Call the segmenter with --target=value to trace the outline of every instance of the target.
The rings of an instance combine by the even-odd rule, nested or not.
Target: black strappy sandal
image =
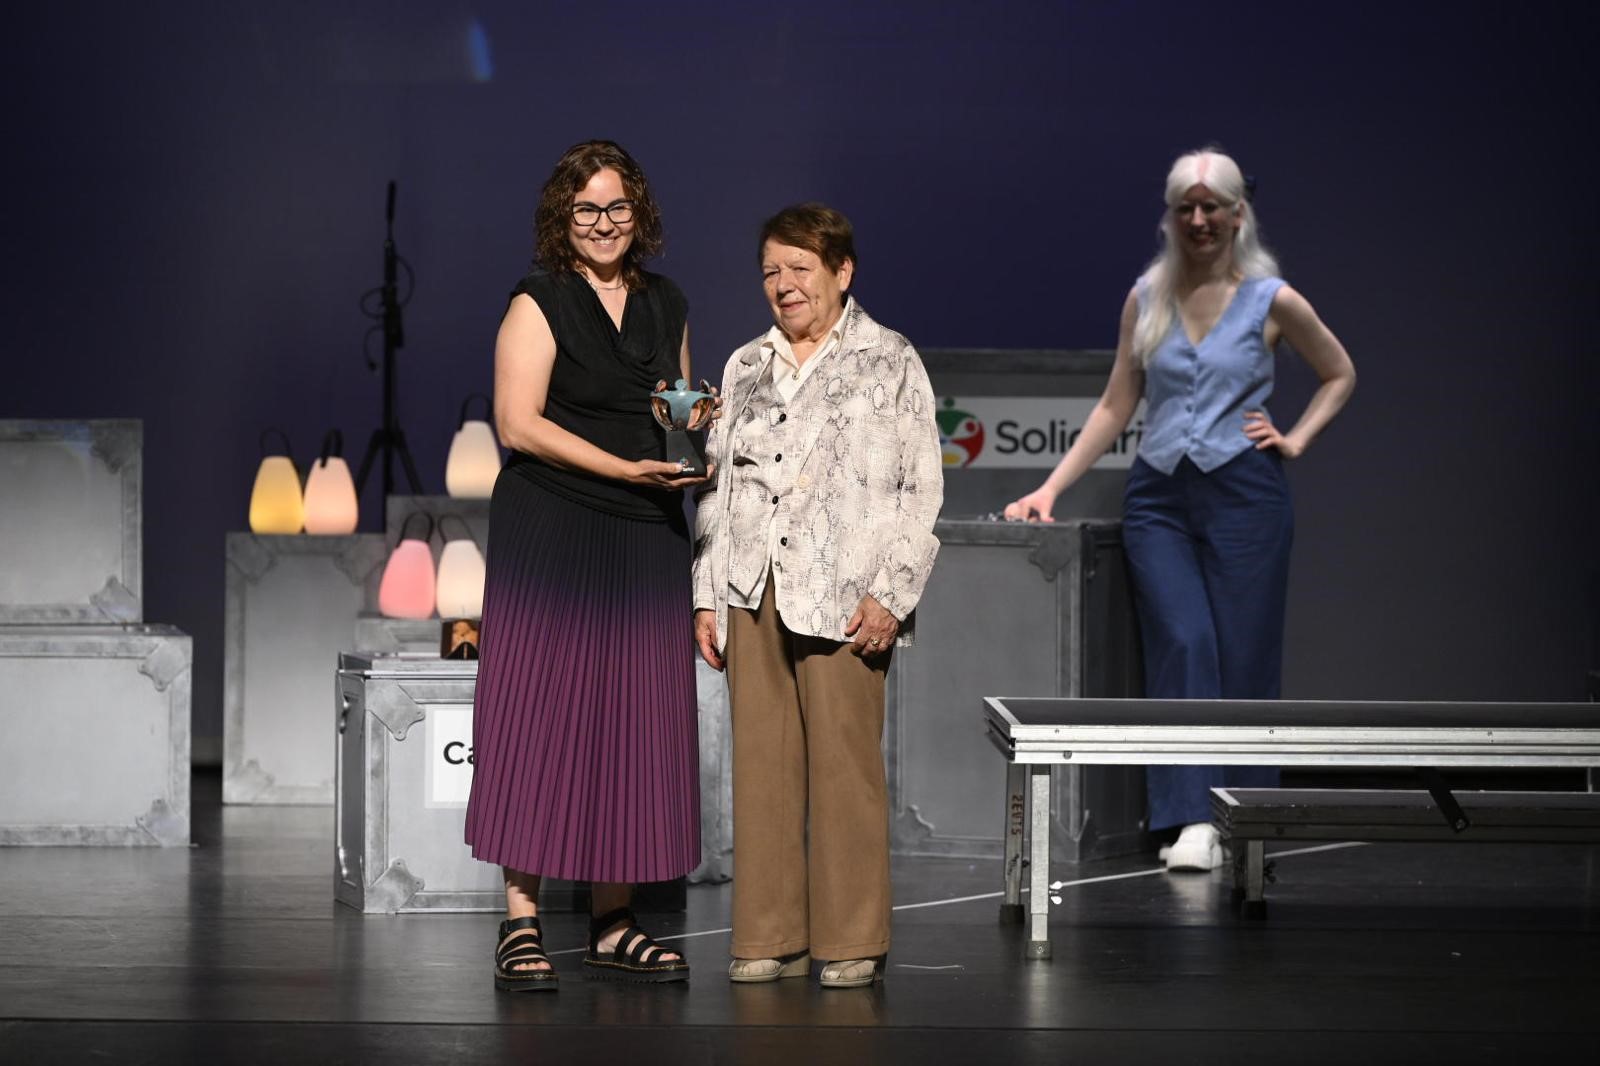
[[[542,946],[542,931],[538,916],[528,916],[502,922],[499,927],[499,939],[495,956],[495,987],[502,991],[554,991],[558,985],[558,976],[554,969],[534,970],[517,968],[527,964],[540,962],[551,963]]]
[[[650,983],[681,981],[688,979],[690,968],[686,959],[666,960],[668,951],[641,930],[630,908],[623,907],[591,920],[588,952],[583,961],[587,978],[599,980]],[[597,945],[602,935],[620,923],[626,926],[613,950],[602,955]]]

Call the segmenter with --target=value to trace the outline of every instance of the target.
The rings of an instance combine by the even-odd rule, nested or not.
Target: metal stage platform
[[[1600,767],[1600,703],[1556,703],[1162,700],[986,697],[984,711],[988,737],[1008,761],[1002,921],[1027,921],[1029,958],[1049,958],[1051,766],[1066,764],[1198,764],[1415,768],[1445,815],[1459,825],[1459,808],[1436,774],[1439,768]],[[1029,903],[1024,916],[1021,897],[1022,856],[1026,842],[1030,859]]]

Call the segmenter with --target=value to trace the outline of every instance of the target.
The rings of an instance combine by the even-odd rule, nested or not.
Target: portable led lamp
[[[352,477],[346,461],[342,457],[342,433],[335,428],[326,435],[320,455],[310,468],[304,491],[304,527],[307,534],[334,535],[354,533],[358,523],[358,502]]]
[[[470,394],[462,404],[459,423],[448,454],[445,480],[448,494],[453,497],[468,498],[485,498],[490,497],[502,463],[498,442],[488,417],[493,412],[489,397],[479,394]],[[474,399],[484,400],[485,419],[469,420],[468,411]]]
[[[249,526],[256,534],[298,534],[304,525],[304,506],[300,479],[290,454],[292,450],[289,440],[282,431],[270,427],[262,432],[260,439],[262,458],[255,479],[249,504]],[[268,454],[267,437],[275,433],[283,440],[283,454]]]
[[[475,619],[481,618],[485,583],[485,561],[465,521],[459,515],[442,515],[438,523],[440,533],[446,540],[439,562],[436,589],[436,601],[440,618]],[[445,531],[445,519],[455,519],[466,533],[466,537],[450,540]]]
[[[381,579],[379,593],[379,611],[385,617],[421,620],[433,615],[435,589],[435,571],[429,542],[433,531],[433,520],[423,512],[413,512],[402,524],[399,542],[388,559]],[[421,539],[407,538],[407,531],[414,518],[422,518],[427,524],[427,531]]]

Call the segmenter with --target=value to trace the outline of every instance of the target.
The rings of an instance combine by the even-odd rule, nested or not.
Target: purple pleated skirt
[[[498,478],[492,502],[479,671],[473,719],[474,773],[464,836],[476,858],[529,873],[574,880],[629,882],[668,880],[684,875],[700,863],[697,712],[694,678],[688,535],[682,524],[627,519],[586,507],[509,470]]]

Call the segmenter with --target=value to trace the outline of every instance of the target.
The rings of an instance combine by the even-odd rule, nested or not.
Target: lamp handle
[[[317,464],[322,467],[326,467],[328,459],[332,457],[342,457],[342,432],[336,428],[329,431],[324,438],[320,455]]]
[[[448,543],[449,537],[445,530],[445,523],[447,519],[453,519],[460,524],[466,535],[466,539],[470,540],[482,553],[482,547],[478,542],[470,526],[461,515],[451,512],[439,516],[437,524],[441,537]]]
[[[406,532],[413,518],[422,518],[427,524],[427,531],[421,539],[426,543],[431,540],[435,527],[434,518],[423,511],[413,511],[401,524],[399,542],[407,540]]]
[[[292,460],[292,445],[286,433],[276,427],[267,427],[262,432],[259,439],[259,445],[262,458],[266,458],[269,454],[267,441],[268,435],[275,434],[283,440],[283,454]]]
[[[484,402],[485,410],[485,421],[493,425],[493,412],[492,399],[484,393],[470,393],[464,400],[460,410],[458,429],[462,428],[468,420],[469,409],[474,399],[480,399]]]

